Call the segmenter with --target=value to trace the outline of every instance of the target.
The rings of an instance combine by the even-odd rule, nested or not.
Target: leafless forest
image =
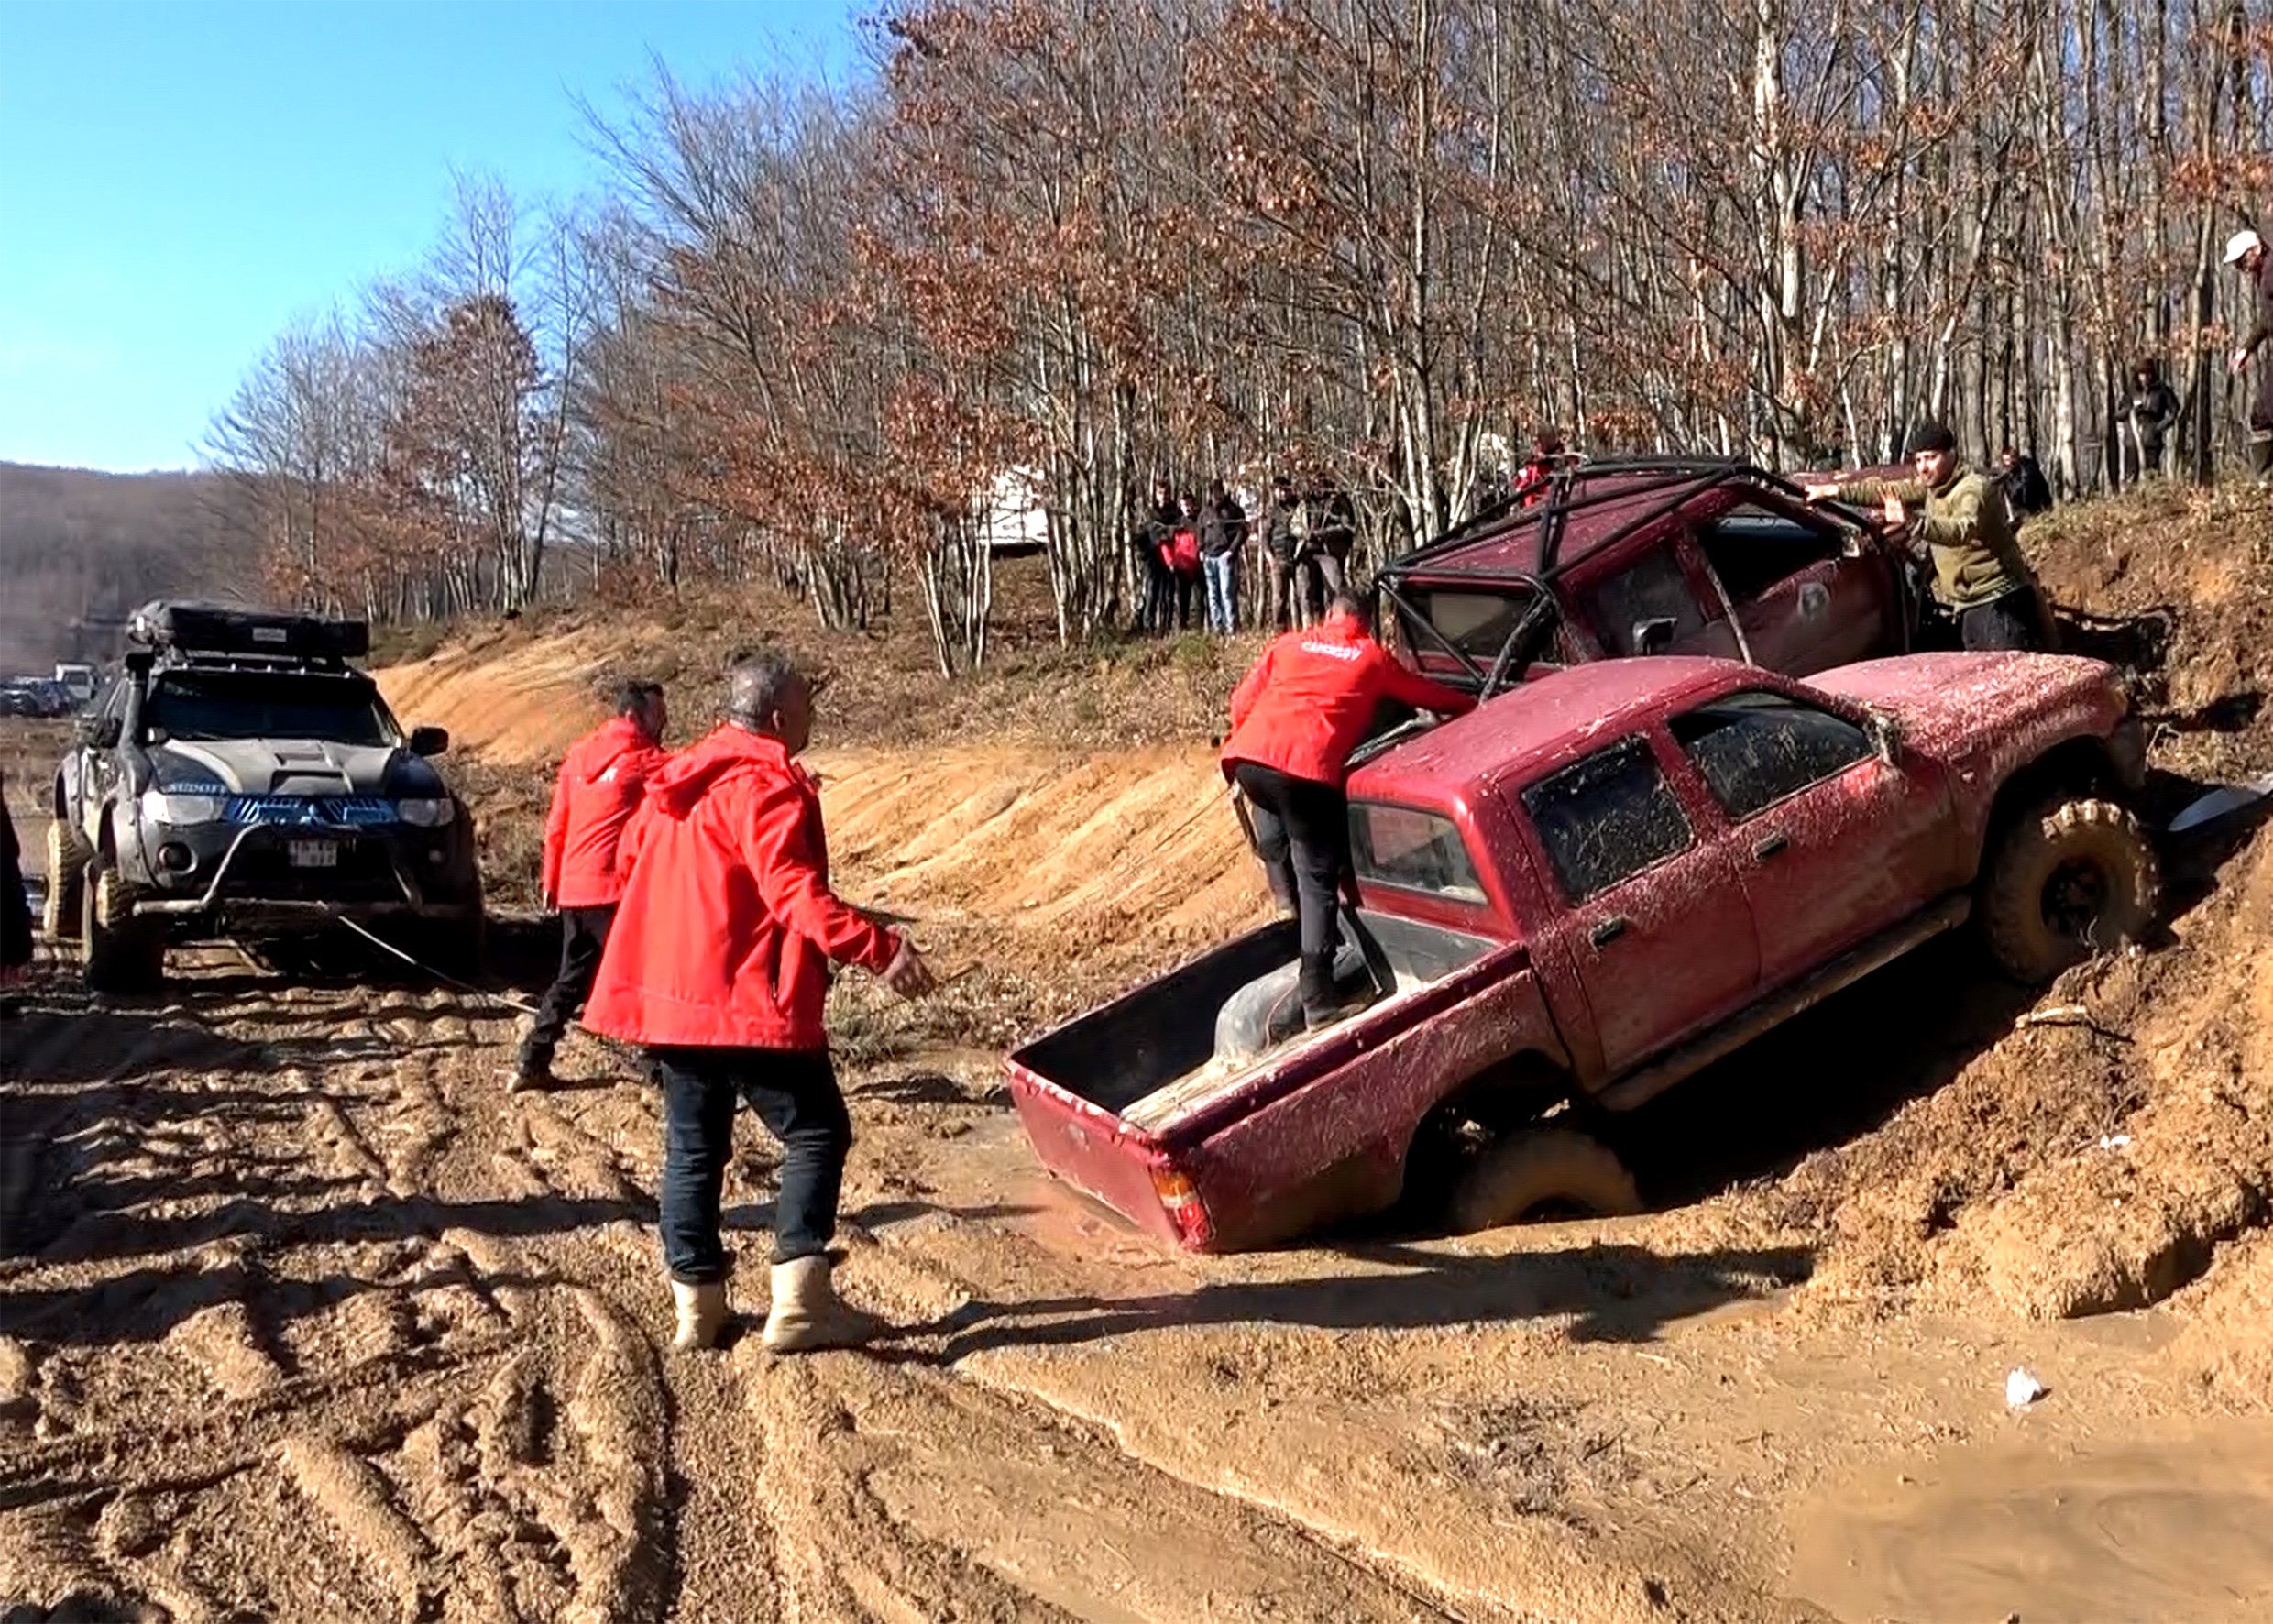
[[[515,608],[575,583],[626,597],[768,571],[803,590],[826,623],[858,620],[886,566],[920,586],[943,664],[967,665],[983,651],[989,588],[974,501],[1005,469],[1028,469],[1047,506],[1060,632],[1081,638],[1119,609],[1129,505],[1156,472],[1183,483],[1289,466],[1349,488],[1377,558],[1456,522],[1502,447],[1555,423],[1582,449],[1740,453],[1783,467],[1884,459],[1916,415],[1946,415],[1977,455],[2008,441],[2036,451],[2066,493],[2103,488],[2114,468],[2118,388],[2137,358],[2161,363],[2183,401],[2177,465],[2204,479],[2238,460],[2243,388],[2221,365],[2243,291],[2215,261],[2225,233],[2273,213],[2273,2],[2262,0],[915,0],[864,24],[868,70],[834,90],[755,78],[697,88],[657,69],[633,117],[589,123],[612,180],[601,196],[543,205],[469,180],[432,257],[278,335],[213,424],[210,455],[254,497],[274,588],[389,620]]]

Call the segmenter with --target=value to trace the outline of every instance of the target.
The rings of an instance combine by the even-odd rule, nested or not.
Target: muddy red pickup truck
[[[1670,656],[1587,663],[1537,677],[1363,765],[1348,784],[1358,904],[1344,912],[1344,975],[1371,977],[1381,999],[1334,1028],[1273,1042],[1272,1011],[1292,985],[1296,944],[1290,920],[1266,925],[1016,1050],[1006,1068],[1024,1125],[1041,1161],[1064,1180],[1168,1242],[1201,1252],[1255,1247],[1411,1197],[1458,1229],[1491,1227],[1545,1203],[1613,1212],[1636,1204],[1631,1180],[1607,1147],[1572,1125],[1638,1106],[1747,1041],[1937,934],[1972,921],[2004,971],[2034,981],[2146,928],[2159,901],[2154,849],[2125,801],[2141,785],[2144,741],[2113,669],[2096,661],[2054,655],[1934,653],[1874,660],[1798,680],[1726,660]]]

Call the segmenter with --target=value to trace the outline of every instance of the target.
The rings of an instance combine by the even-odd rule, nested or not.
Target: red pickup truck
[[[1362,765],[1348,784],[1359,905],[1345,911],[1345,973],[1373,977],[1381,1001],[1325,1032],[1274,1042],[1268,1014],[1295,974],[1292,923],[1264,926],[1017,1049],[1007,1060],[1012,1092],[1036,1153],[1054,1172],[1166,1241],[1202,1252],[1257,1246],[1412,1195],[1442,1201],[1454,1227],[1488,1228],[1547,1202],[1615,1211],[1636,1205],[1632,1181],[1606,1146],[1565,1125],[1633,1107],[1922,941],[1971,919],[2005,971],[2036,981],[2150,924],[2159,897],[2154,850],[2125,801],[2143,778],[2143,737],[2111,667],[2057,655],[1934,653],[1877,659],[1799,680],[1718,658],[1648,657],[1582,664],[1536,677]]]

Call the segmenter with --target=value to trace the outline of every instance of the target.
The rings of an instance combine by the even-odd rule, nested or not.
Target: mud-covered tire
[[[1455,1233],[1472,1234],[1511,1223],[1542,1208],[1571,1210],[1602,1217],[1638,1213],[1643,1207],[1632,1176],[1610,1147],[1583,1133],[1559,1127],[1519,1129],[1485,1146],[1464,1169],[1453,1189],[1447,1207],[1447,1221]]]
[[[155,993],[163,985],[164,936],[160,927],[131,915],[131,898],[115,869],[103,869],[82,883],[80,957],[82,977],[89,991],[100,993],[131,995]]]
[[[1982,931],[1991,955],[2004,971],[2023,982],[2039,983],[2096,952],[2109,950],[2141,935],[2154,920],[2160,902],[2160,872],[2152,843],[2136,816],[2114,802],[2093,798],[2059,798],[2032,807],[2006,830],[1993,853],[1982,890]]]
[[[81,928],[86,852],[74,829],[60,817],[49,822],[46,839],[46,887],[42,908],[41,929],[49,940],[77,940]]]

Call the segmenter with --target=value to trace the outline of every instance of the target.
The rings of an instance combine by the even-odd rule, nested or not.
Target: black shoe
[[[1302,1014],[1306,1032],[1315,1033],[1361,1013],[1379,1001],[1380,995],[1375,988],[1369,985],[1340,996],[1334,1002],[1323,1004],[1305,1003]]]
[[[508,1081],[508,1092],[544,1092],[554,1088],[555,1081],[552,1072],[549,1060],[537,1061],[523,1058],[517,1060]]]

